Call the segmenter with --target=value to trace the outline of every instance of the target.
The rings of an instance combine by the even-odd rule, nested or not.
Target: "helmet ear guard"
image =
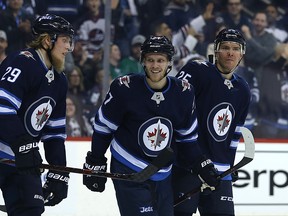
[[[246,50],[246,43],[245,39],[241,33],[240,31],[233,29],[224,29],[220,31],[216,37],[216,38],[214,42],[214,52],[216,53],[219,49],[221,42],[235,42],[240,44],[241,48],[241,53],[244,54],[245,54]]]

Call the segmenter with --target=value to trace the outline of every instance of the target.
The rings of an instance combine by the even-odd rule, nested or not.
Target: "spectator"
[[[270,62],[274,56],[275,49],[277,42],[276,38],[272,34],[265,31],[267,24],[267,16],[265,12],[256,12],[252,21],[253,27],[252,29],[245,25],[241,27],[243,33],[246,40],[247,46],[246,54],[244,59],[246,67],[250,67],[255,71],[256,77],[261,87],[261,73],[264,65]]]
[[[139,33],[143,35],[147,38],[148,37],[150,32],[147,31],[147,27],[151,25],[155,20],[158,20],[162,18],[163,16],[165,6],[166,8],[167,2],[169,0],[157,0],[157,4],[155,4],[155,0],[150,0],[140,1],[138,0],[137,3],[138,3],[137,6],[139,12],[140,26]]]
[[[34,0],[36,3],[36,13],[41,14],[49,13],[61,16],[67,20],[71,23],[73,23],[78,19],[80,14],[82,14],[83,10],[83,1],[81,0],[60,0],[62,1],[56,0]]]
[[[249,110],[245,121],[244,126],[251,130],[253,133],[255,129],[255,126],[257,126],[258,122],[257,123],[259,110],[260,90],[258,82],[258,81],[252,68],[251,68],[244,66],[238,66],[235,71],[235,74],[237,74],[246,80],[250,88],[251,96],[251,101],[249,106]]]
[[[165,8],[163,14],[165,15],[163,16],[164,20],[172,30],[172,32],[176,32],[180,30],[181,27],[187,24],[190,20],[194,18],[200,14],[198,10],[193,7],[185,0],[171,0]]]
[[[120,0],[122,9],[122,16],[121,16],[119,21],[121,26],[122,23],[124,27],[124,31],[126,32],[126,37],[129,41],[133,40],[131,39],[138,34],[139,34],[139,24],[138,11],[137,9],[135,0]]]
[[[72,53],[75,64],[77,66],[81,69],[83,76],[83,82],[85,90],[88,90],[92,88],[94,84],[94,79],[96,71],[97,73],[97,68],[102,67],[103,49],[99,47],[92,44],[93,43],[85,44],[87,43],[82,40],[78,39],[75,42],[75,47]]]
[[[88,130],[88,134],[90,137],[93,133],[93,128],[95,112],[98,110],[103,101],[103,82],[105,74],[104,75],[104,70],[103,68],[99,68],[95,74],[93,87],[89,90],[87,92],[85,96],[85,105],[83,110],[84,118],[85,123]]]
[[[243,11],[243,4],[242,0],[227,0],[226,3],[226,11],[221,14],[217,19],[221,23],[223,19],[223,21],[227,27],[228,28],[236,29],[241,30],[241,28],[243,25],[247,26],[251,29],[252,27],[251,22],[249,18]],[[222,19],[221,21],[218,19]]]
[[[131,55],[128,57],[122,59],[120,63],[120,69],[127,74],[132,73],[144,73],[144,71],[142,65],[140,64],[141,46],[143,42],[144,42],[146,38],[142,35],[135,35],[137,36],[133,37],[131,44]]]
[[[272,4],[268,4],[266,8],[266,12],[268,17],[268,25],[266,29],[270,34],[271,32],[278,41],[279,42],[283,42],[287,41],[288,33],[282,28],[280,23],[279,20],[279,16],[278,11],[276,5]]]
[[[151,34],[157,36],[161,36],[161,35],[165,36],[172,41],[172,43],[176,50],[176,53],[173,59],[178,60],[185,57],[190,54],[191,54],[197,43],[196,35],[197,33],[194,29],[194,28],[188,25],[183,26],[178,32],[173,33],[172,30],[166,22],[161,20],[158,20],[151,25]]]
[[[85,7],[87,8],[87,12],[74,23],[75,28],[77,29],[78,33],[80,39],[86,42],[86,44],[90,43],[97,47],[97,49],[103,48],[103,44],[105,36],[105,21],[103,13],[102,9],[101,11],[102,1],[100,0],[86,0],[85,3]],[[112,30],[115,27],[111,27]],[[90,53],[88,54],[92,55],[94,54]]]
[[[74,137],[76,137],[87,136],[87,132],[80,107],[78,103],[78,102],[77,98],[73,97],[74,96],[68,94],[66,98],[66,130],[67,136]]]
[[[68,83],[68,94],[73,95],[77,100],[79,104],[79,109],[82,110],[83,108],[84,103],[84,99],[85,91],[83,81],[83,75],[81,70],[79,67],[75,66],[72,71],[68,71],[67,73]]]
[[[288,44],[282,44],[284,43],[276,45],[275,54],[273,60],[264,67],[262,71],[262,78],[260,100],[260,107],[259,105],[260,113],[260,124],[255,133],[256,137],[269,138],[287,138],[288,122]]]
[[[213,14],[212,13],[214,5],[213,3],[209,3],[206,7],[204,13],[193,19],[189,23],[182,26],[178,32],[172,32],[172,30],[167,23],[161,20],[154,22],[151,26],[151,34],[154,35],[159,36],[163,35],[170,39],[176,50],[176,53],[173,59],[174,67],[170,73],[173,76],[181,66],[181,59],[185,58],[189,59],[195,55],[193,52],[198,42],[198,33],[202,32],[203,28],[206,24],[206,20],[207,21],[213,18]]]
[[[4,10],[0,11],[0,29],[4,30],[6,32],[8,40],[7,54],[8,54],[19,49],[22,49],[26,47],[26,43],[32,40],[31,31],[31,24],[33,21],[35,17],[34,18],[34,14],[31,13],[31,10],[26,10],[23,6],[23,0],[7,0],[6,3],[7,7]]]
[[[111,80],[113,80],[118,77],[126,74],[125,71],[121,71],[120,65],[121,57],[121,52],[118,46],[119,45],[113,44],[110,47],[110,56],[109,60],[110,64],[110,76]]]
[[[79,37],[77,37],[75,38],[74,49],[72,53],[73,58],[75,65],[76,65],[81,68],[85,63],[86,62],[88,57],[88,53],[87,49],[83,40],[79,39]]]
[[[6,31],[0,30],[0,65],[2,61],[7,57],[6,52],[7,46],[8,48],[7,36],[5,32]]]

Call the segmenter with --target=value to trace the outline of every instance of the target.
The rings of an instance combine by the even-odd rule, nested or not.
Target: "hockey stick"
[[[6,206],[4,205],[0,205],[0,211],[4,212],[8,212],[6,210]]]
[[[54,165],[42,164],[41,163],[40,168],[45,169],[64,172],[75,173],[84,175],[88,175],[106,178],[110,178],[114,179],[130,181],[139,182],[143,182],[147,180],[153,175],[170,162],[172,161],[173,155],[173,151],[170,147],[166,147],[168,148],[163,149],[160,153],[149,165],[139,172],[137,173],[126,174],[120,173],[115,173],[101,172],[92,170],[75,168],[71,167],[67,167]],[[16,161],[8,159],[2,158],[0,158],[0,163],[10,164],[14,164],[15,162]],[[5,212],[6,212],[6,208],[5,205],[0,205],[0,211]]]
[[[143,182],[147,180],[153,175],[157,172],[163,167],[168,164],[169,161],[172,161],[173,154],[173,150],[169,147],[168,147],[164,149],[163,149],[160,153],[149,165],[139,172],[137,173],[124,174],[122,173],[112,173],[92,170],[86,169],[82,169],[70,167],[61,166],[55,165],[42,164],[41,163],[40,168],[63,172],[73,173],[77,173],[79,174],[95,176],[99,177],[116,179],[121,180],[140,182]],[[14,160],[4,159],[5,158],[0,158],[0,162],[2,163],[9,164],[14,164],[15,162]]]
[[[244,157],[235,165],[222,173],[217,177],[220,178],[220,179],[230,174],[244,166],[249,163],[254,159],[255,148],[255,144],[253,136],[250,130],[244,127],[241,127],[241,131],[243,139],[244,139],[245,149]],[[193,195],[201,190],[201,186],[200,186],[186,193],[177,199],[174,203],[174,207],[180,204],[191,197]]]

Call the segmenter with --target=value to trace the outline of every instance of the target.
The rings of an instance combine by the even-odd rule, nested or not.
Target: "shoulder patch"
[[[184,80],[182,80],[182,88],[183,86],[182,92],[186,91],[187,90],[191,90],[191,85],[188,81]]]
[[[32,58],[34,61],[35,59],[32,53],[28,51],[22,51],[18,54],[21,55],[23,55],[28,58]]]
[[[203,60],[195,60],[192,62],[194,62],[200,65],[202,64],[208,67],[209,67],[207,63],[207,61]]]
[[[122,85],[124,84],[127,88],[130,88],[129,84],[130,82],[130,77],[126,75],[124,76],[122,76],[118,78],[119,84]]]

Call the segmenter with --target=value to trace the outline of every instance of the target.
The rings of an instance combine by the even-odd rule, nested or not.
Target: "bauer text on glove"
[[[107,170],[107,158],[103,157],[99,159],[97,159],[93,157],[91,151],[87,152],[86,161],[83,166],[84,169],[88,169],[92,171],[99,172],[106,172]],[[96,192],[102,192],[105,190],[105,186],[107,179],[107,178],[93,176],[91,175],[83,175],[83,184],[90,190]]]
[[[43,187],[44,202],[45,206],[53,206],[59,203],[64,199],[67,197],[68,189],[69,174],[60,172],[49,171],[47,174],[46,181]]]

